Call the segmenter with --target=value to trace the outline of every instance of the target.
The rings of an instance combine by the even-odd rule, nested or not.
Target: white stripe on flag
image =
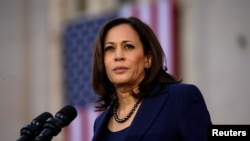
[[[131,16],[132,14],[132,10],[133,12],[132,7],[130,4],[126,4],[125,6],[124,4],[118,12],[118,16],[125,17],[127,16]]]
[[[90,107],[88,109],[88,114],[89,112],[88,117],[89,122],[88,126],[89,124],[88,130],[89,128],[88,132],[89,130],[89,139],[90,141],[93,135],[94,129],[93,131],[93,127],[96,117],[100,114],[96,112],[94,112],[95,110],[94,105],[90,105]]]
[[[151,22],[151,16],[148,15],[151,15],[151,5],[147,4],[142,4],[138,6],[138,15],[134,15],[137,16],[143,21],[148,24],[152,23]],[[136,14],[135,12],[134,14]]]
[[[92,139],[93,133],[93,128],[94,122],[96,118],[99,114],[99,113],[94,111],[94,106],[92,105],[88,105],[88,106],[81,108],[78,109],[78,113],[79,113],[74,121],[69,125],[68,136],[69,141],[89,141]]]
[[[158,23],[158,37],[163,49],[167,60],[166,59],[165,65],[169,68],[169,72],[172,74],[174,73],[173,66],[172,68],[174,60],[172,60],[173,58],[173,47],[171,35],[172,35],[172,29],[171,31],[172,25],[171,25],[172,23],[171,10],[172,12],[170,4],[167,4],[166,1],[162,1],[160,2],[159,2],[157,7],[158,11],[159,22]]]
[[[83,137],[81,136],[83,131],[82,127],[81,120],[82,117],[79,115],[72,121],[73,122],[69,125],[68,129],[69,127],[69,138],[68,136],[69,140],[76,141],[82,141]],[[79,109],[78,112],[79,113]]]

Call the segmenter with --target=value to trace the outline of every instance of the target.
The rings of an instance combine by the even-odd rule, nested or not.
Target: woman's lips
[[[116,67],[112,70],[116,73],[123,73],[127,71],[129,69],[127,67],[119,66],[120,67]]]

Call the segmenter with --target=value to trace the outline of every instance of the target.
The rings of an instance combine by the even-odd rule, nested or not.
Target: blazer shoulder
[[[192,84],[180,83],[177,83],[173,84],[169,84],[168,88],[170,91],[185,92],[192,92],[190,91],[201,93],[199,89],[196,85]]]
[[[198,87],[194,84],[180,83],[172,83],[174,84],[169,84],[169,87],[172,88],[177,88],[175,89],[179,88],[183,88],[194,89],[198,89]]]
[[[204,99],[203,96],[202,92],[200,90],[196,85],[192,84],[180,83],[176,83],[178,84],[170,84],[168,87],[169,95],[176,97],[176,96],[190,98],[195,97],[203,100]]]

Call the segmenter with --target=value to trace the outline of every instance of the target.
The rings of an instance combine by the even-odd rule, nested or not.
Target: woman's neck
[[[118,109],[122,110],[126,110],[128,108],[126,107],[131,107],[131,105],[134,105],[136,101],[136,100],[132,94],[133,93],[138,93],[138,88],[130,89],[120,88],[115,90],[117,91],[116,92],[119,104]]]

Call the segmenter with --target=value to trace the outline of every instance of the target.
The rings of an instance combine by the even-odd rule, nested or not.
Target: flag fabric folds
[[[170,74],[177,75],[178,72],[177,55],[176,21],[174,2],[171,0],[164,0],[152,3],[146,3],[135,5],[123,5],[118,11],[104,15],[101,15],[97,17],[84,17],[69,23],[64,32],[64,59],[65,97],[65,102],[76,107],[78,114],[77,118],[66,128],[66,141],[91,141],[93,134],[93,126],[95,118],[97,117],[99,113],[94,112],[94,103],[96,96],[92,88],[91,83],[92,56],[92,52],[96,36],[101,26],[109,20],[118,17],[123,17],[134,16],[139,18],[148,24],[153,29],[163,48],[166,56],[166,65]]]

